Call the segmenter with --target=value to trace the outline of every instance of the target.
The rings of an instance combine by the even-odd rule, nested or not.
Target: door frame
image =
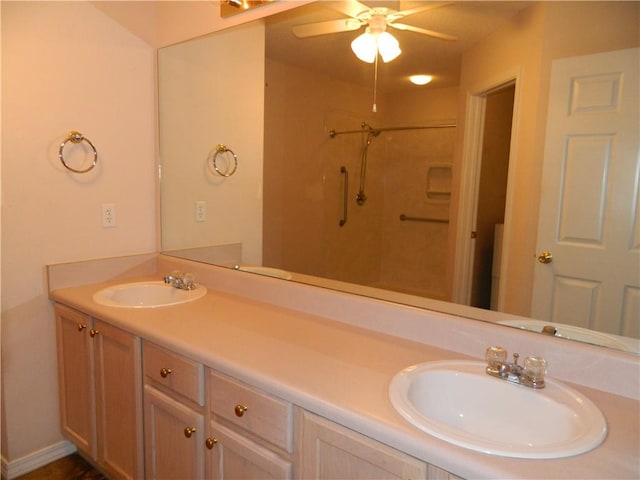
[[[512,201],[515,193],[514,186],[517,169],[517,160],[516,149],[518,137],[518,123],[520,107],[522,68],[518,67],[493,78],[468,90],[466,97],[465,129],[463,142],[459,192],[460,198],[456,234],[452,300],[457,304],[469,305],[471,300],[472,277],[475,248],[475,242],[472,236],[477,220],[479,177],[481,169],[482,154],[487,95],[510,85],[515,85],[508,173],[502,251],[502,260],[508,257],[511,234]],[[507,262],[501,261],[498,290],[497,310],[502,312],[504,304],[504,286],[508,281],[508,273]]]

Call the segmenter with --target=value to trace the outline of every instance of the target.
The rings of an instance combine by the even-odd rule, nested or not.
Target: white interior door
[[[536,256],[545,251],[552,253],[551,263],[536,262],[532,310],[532,317],[543,320],[574,325],[610,333],[638,337],[640,332],[640,217],[638,212],[639,148],[639,81],[638,70],[640,50],[636,48],[600,54],[562,59],[552,62],[549,106]]]

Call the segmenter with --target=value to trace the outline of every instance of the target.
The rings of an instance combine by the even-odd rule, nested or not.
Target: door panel
[[[603,241],[604,219],[605,205],[607,198],[607,181],[611,164],[611,152],[613,137],[609,135],[578,135],[568,137],[565,157],[561,173],[563,177],[560,195],[560,213],[558,233],[558,241],[563,243],[574,242],[582,244],[601,245]]]
[[[543,251],[552,252],[552,263],[537,263],[535,274],[532,314],[534,318],[573,325],[626,336],[638,336],[640,269],[638,194],[640,122],[639,118],[638,69],[640,50],[631,49],[557,60],[552,67],[548,118],[536,257]]]

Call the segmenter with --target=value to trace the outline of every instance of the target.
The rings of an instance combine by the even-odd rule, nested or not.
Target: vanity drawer
[[[233,423],[243,428],[257,436],[289,452],[293,452],[293,408],[292,404],[218,373],[211,370],[209,380],[210,405],[212,413]]]
[[[143,370],[146,384],[150,380],[157,385],[163,386],[177,394],[195,402],[200,406],[204,406],[204,369],[203,365],[193,361],[148,342],[144,342],[143,347]]]

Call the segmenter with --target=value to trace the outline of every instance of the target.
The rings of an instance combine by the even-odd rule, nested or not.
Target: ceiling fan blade
[[[443,40],[450,41],[456,41],[457,37],[438,32],[409,25],[403,24],[393,23],[389,23],[388,26],[398,29],[398,30],[409,31],[422,34]]]
[[[440,3],[432,3],[423,6],[405,10],[398,11],[393,13],[390,13],[387,17],[388,22],[392,22],[401,18],[415,14],[447,6],[452,5],[452,2],[442,2]]]
[[[347,18],[307,24],[292,26],[292,33],[299,38],[303,38],[341,32],[351,31],[359,29],[362,25],[361,21],[351,18]]]
[[[368,6],[355,0],[345,0],[341,1],[332,1],[330,5],[332,9],[338,10],[344,14],[349,16],[355,19],[359,15],[370,10]]]

